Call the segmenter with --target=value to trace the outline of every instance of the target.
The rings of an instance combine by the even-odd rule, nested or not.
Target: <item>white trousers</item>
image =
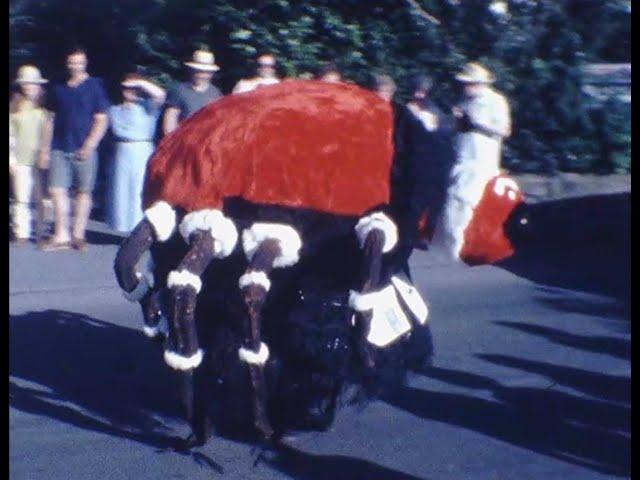
[[[14,201],[11,210],[12,229],[16,238],[21,239],[29,239],[31,235],[31,223],[32,219],[31,204],[34,188],[34,168],[29,166],[20,165],[16,165],[11,174],[11,178]]]

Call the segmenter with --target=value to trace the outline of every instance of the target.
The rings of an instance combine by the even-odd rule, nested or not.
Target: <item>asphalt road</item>
[[[188,433],[180,415],[175,377],[162,362],[161,351],[142,335],[139,309],[122,298],[111,271],[117,239],[95,229],[89,252],[39,252],[32,246],[10,248],[10,347],[9,470],[11,479],[83,480],[120,479],[372,479],[496,479],[600,479],[630,477],[630,376],[629,259],[627,243],[618,241],[620,233],[599,241],[551,245],[538,243],[498,266],[465,267],[433,263],[428,253],[417,251],[410,260],[417,284],[428,301],[436,351],[435,366],[395,394],[359,410],[343,408],[330,432],[300,434],[278,450],[264,450],[243,439],[215,438],[189,454],[174,452],[166,438]]]

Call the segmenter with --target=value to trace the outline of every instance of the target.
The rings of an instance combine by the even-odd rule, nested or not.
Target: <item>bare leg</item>
[[[50,191],[53,201],[55,218],[55,226],[52,241],[57,243],[70,242],[69,224],[69,199],[67,190],[63,188],[51,188]]]
[[[73,239],[84,240],[85,236],[85,233],[92,206],[92,194],[85,192],[78,192],[76,196],[76,202],[73,229]]]

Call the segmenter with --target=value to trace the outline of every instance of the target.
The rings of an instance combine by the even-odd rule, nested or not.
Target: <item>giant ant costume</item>
[[[144,332],[150,337],[165,333],[165,363],[195,380],[184,393],[196,443],[205,442],[208,432],[210,394],[227,419],[242,410],[242,400],[251,394],[253,423],[265,438],[271,437],[275,430],[304,422],[323,427],[331,422],[337,399],[349,384],[365,386],[370,393],[390,380],[400,380],[410,365],[427,361],[431,353],[426,304],[412,285],[398,273],[400,266],[397,223],[406,190],[393,183],[406,178],[404,161],[395,149],[394,113],[391,105],[370,92],[354,86],[313,81],[291,80],[243,94],[226,97],[196,113],[162,141],[148,164],[143,199],[146,215],[119,249],[114,265],[118,283],[130,300],[140,302],[144,318]],[[168,321],[168,332],[161,328],[164,316]]]

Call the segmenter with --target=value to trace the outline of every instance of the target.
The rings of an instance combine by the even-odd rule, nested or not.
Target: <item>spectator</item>
[[[128,74],[121,83],[123,102],[119,105],[109,108],[109,120],[114,138],[115,148],[114,168],[110,192],[111,196],[108,213],[108,222],[111,228],[123,232],[129,232],[144,218],[141,201],[144,178],[147,162],[154,148],[153,140],[161,107],[166,97],[165,90],[136,74]]]
[[[42,133],[46,119],[46,112],[41,104],[43,92],[42,85],[49,81],[42,78],[39,70],[31,65],[25,65],[19,68],[15,82],[19,87],[19,91],[15,93],[10,104],[9,123],[9,172],[11,180],[14,199],[13,207],[11,213],[13,237],[17,245],[24,245],[29,241],[31,234],[31,224],[32,218],[30,204],[34,195],[37,206],[38,215],[36,237],[39,242],[43,236],[42,228],[44,220],[44,192],[43,177],[37,170],[37,158],[42,138]]]
[[[421,192],[422,200],[418,202],[424,209],[420,216],[420,220],[423,230],[420,234],[422,238],[418,241],[417,246],[424,249],[428,248],[427,239],[434,230],[445,200],[448,178],[453,163],[454,155],[451,137],[452,123],[434,103],[429,96],[434,82],[429,76],[419,75],[413,78],[412,87],[412,99],[407,103],[407,107],[419,121],[425,130],[423,135],[419,135],[423,154],[421,159],[420,178],[419,188]]]
[[[374,75],[373,80],[373,89],[379,96],[387,101],[391,102],[393,98],[397,89],[395,81],[388,75],[384,74],[379,75]]]
[[[442,112],[432,101],[429,95],[433,84],[432,79],[426,76],[421,75],[413,78],[412,99],[406,104],[409,109],[422,123],[427,131],[431,132],[442,129],[445,122],[444,116]]]
[[[214,53],[207,50],[196,50],[193,54],[192,60],[184,63],[190,70],[190,82],[182,82],[169,92],[167,100],[167,107],[163,119],[163,131],[165,136],[177,128],[178,124],[211,102],[217,100],[223,96],[220,90],[211,83],[214,73],[220,69],[216,63]]]
[[[487,69],[476,63],[468,63],[456,78],[464,86],[464,98],[458,106],[454,107],[452,112],[456,121],[457,136],[455,142],[456,156],[450,177],[446,203],[432,243],[449,259],[458,260],[464,240],[464,230],[473,216],[474,208],[480,200],[488,181],[500,173],[500,160],[502,141],[511,134],[510,110],[506,98],[492,88],[494,77]]]
[[[271,54],[265,54],[257,57],[257,76],[249,79],[241,79],[234,87],[232,91],[233,94],[247,92],[253,90],[258,87],[279,83],[280,79],[276,75],[276,58]]]
[[[333,61],[328,63],[324,64],[318,72],[317,79],[323,81],[330,83],[342,83],[342,77],[340,72],[337,66]]]
[[[72,246],[81,251],[86,251],[85,232],[92,205],[92,193],[95,185],[98,157],[96,150],[107,129],[107,110],[109,106],[102,81],[87,74],[87,56],[84,49],[76,47],[70,50],[65,58],[69,76],[65,83],[53,86],[46,107],[52,113],[45,124],[43,141],[40,156],[41,167],[50,165],[50,174],[49,185],[54,204],[55,218],[55,228],[53,237],[41,247],[48,251],[67,249]],[[74,219],[71,236],[69,230],[69,213],[70,209],[68,191],[74,182],[77,188]]]

